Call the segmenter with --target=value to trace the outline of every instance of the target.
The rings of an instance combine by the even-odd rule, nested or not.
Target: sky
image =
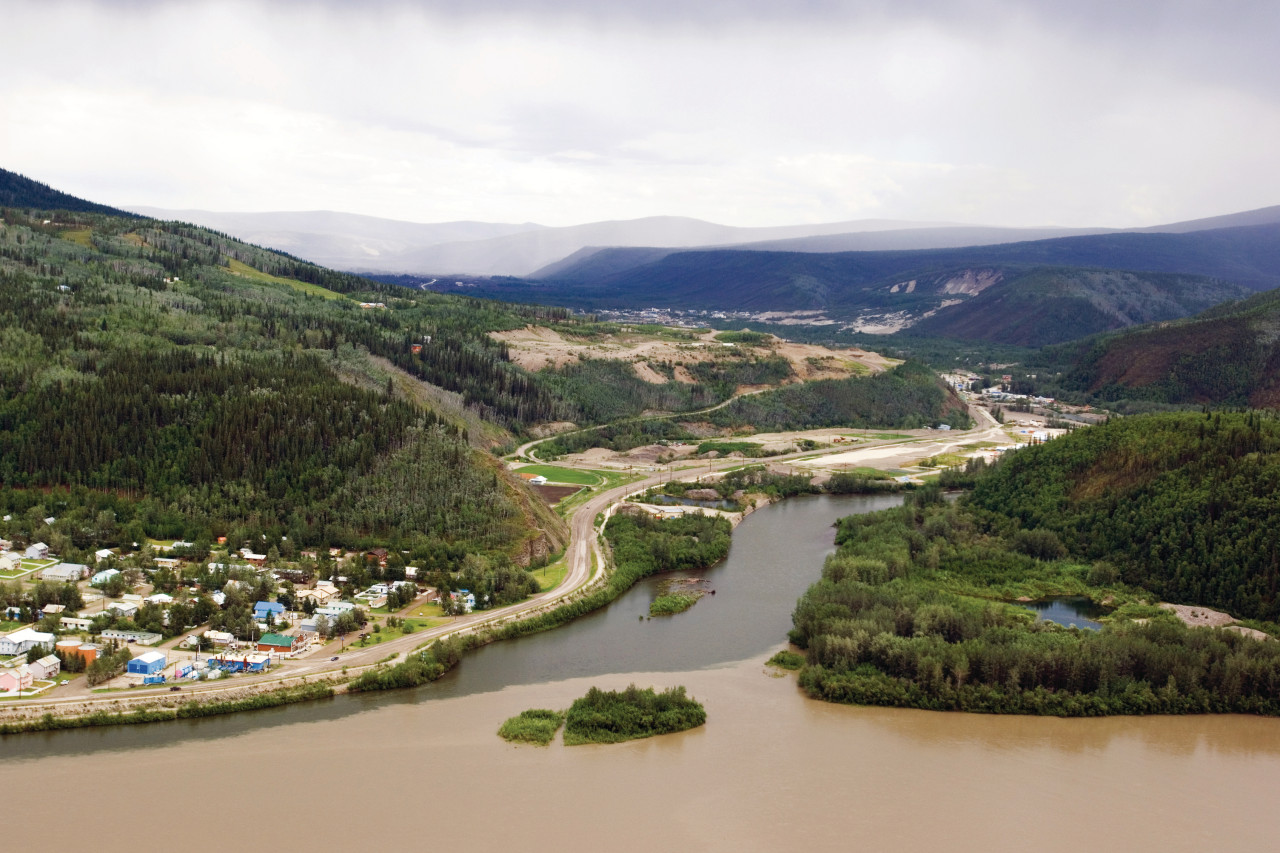
[[[438,0],[434,2],[261,0],[202,2],[0,0],[0,165],[77,195],[108,204],[228,211],[334,210],[421,222],[472,220],[562,225],[659,215],[691,216],[731,225],[778,225],[872,218],[1014,226],[1144,226],[1280,204],[1280,50],[1280,3],[1231,0],[862,0]]]

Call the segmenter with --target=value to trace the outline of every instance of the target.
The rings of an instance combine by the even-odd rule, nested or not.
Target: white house
[[[113,602],[107,605],[107,609],[114,611],[122,618],[130,618],[138,612],[138,606],[135,602],[125,601]]]
[[[109,549],[104,549],[97,550],[94,555],[96,562],[101,562],[116,556],[114,552]]]
[[[56,636],[50,633],[40,632],[29,627],[22,629],[0,638],[0,655],[16,655],[25,653],[35,646],[47,646],[52,648]]]
[[[88,567],[82,564],[59,563],[40,572],[40,578],[47,581],[69,583],[78,582],[88,575]]]
[[[22,555],[16,552],[11,551],[0,554],[0,572],[14,572],[20,567],[22,559]]]
[[[25,556],[29,559],[47,559],[49,554],[49,546],[41,542],[37,542],[28,547],[25,552]]]

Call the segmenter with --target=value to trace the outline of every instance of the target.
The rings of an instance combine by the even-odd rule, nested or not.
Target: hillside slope
[[[8,207],[26,210],[49,211],[57,210],[131,217],[136,215],[115,208],[85,200],[51,188],[47,185],[0,167],[0,208]]]
[[[1064,392],[1090,396],[1101,401],[1137,400],[1156,403],[1280,407],[1280,291],[1273,291],[1214,308],[1194,318],[1137,329],[1080,342],[1045,354],[1047,362],[1064,372],[1059,382]]]
[[[489,329],[522,321],[492,305],[425,294],[395,301],[396,290],[281,256],[196,228],[89,214],[58,213],[56,226],[6,208],[0,230],[0,501],[22,538],[42,537],[70,556],[94,543],[157,538],[209,542],[218,536],[292,543],[291,548],[324,545],[345,547],[392,542],[414,549],[452,548],[520,558],[563,542],[563,524],[532,511],[521,487],[467,440],[466,421],[446,406],[430,406],[397,391],[395,379],[369,353],[408,363],[417,377],[440,376],[476,410],[518,425],[523,412],[556,403],[486,342]],[[436,346],[430,354],[412,360],[408,344],[430,329]]]

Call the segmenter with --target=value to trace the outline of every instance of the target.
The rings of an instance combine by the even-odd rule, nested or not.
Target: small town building
[[[45,616],[54,615],[61,615],[66,609],[66,605],[50,603],[44,606],[41,611]]]
[[[0,655],[15,655],[24,654],[36,646],[52,649],[56,640],[54,634],[37,631],[33,628],[27,627],[0,638]]]
[[[51,654],[40,659],[29,665],[29,667],[35,679],[44,680],[49,680],[54,678],[59,674],[61,666],[61,661],[57,656]]]
[[[157,674],[163,671],[167,664],[166,654],[156,651],[151,651],[134,658],[127,664],[127,672],[131,674],[148,676]]]
[[[100,635],[103,639],[112,640],[117,640],[132,644],[149,646],[157,644],[163,639],[161,634],[140,630],[106,629]]]
[[[111,568],[97,572],[90,577],[90,584],[95,586],[100,585],[106,582],[111,578],[122,573],[117,569]]]
[[[186,678],[191,677],[196,670],[194,661],[190,660],[182,660],[175,663],[174,676],[175,679]]]
[[[175,558],[154,558],[153,563],[159,568],[176,569],[181,566],[182,560]]]
[[[174,600],[173,596],[162,592],[160,593],[156,593],[145,598],[143,602],[152,604],[163,605],[171,604]]]
[[[112,558],[116,556],[114,552],[109,549],[105,549],[96,550],[94,556],[96,562],[101,562]]]
[[[299,638],[276,633],[267,633],[260,638],[257,644],[257,651],[281,654],[290,654],[302,646]]]
[[[285,610],[284,605],[277,602],[261,601],[257,601],[254,607],[254,618],[261,620],[273,619],[277,621],[283,618]]]
[[[262,653],[247,653],[241,654],[225,653],[208,658],[207,666],[212,669],[219,669],[225,672],[263,672],[270,666],[270,655]]]
[[[60,621],[60,625],[63,629],[77,631],[91,631],[92,617],[74,616],[67,616],[63,615]]]
[[[47,559],[49,555],[49,546],[42,542],[38,542],[29,546],[25,551],[25,557],[29,559]]]
[[[88,576],[88,567],[82,564],[59,563],[41,571],[40,576],[42,580],[53,582],[72,583],[78,582]]]
[[[131,618],[137,614],[139,608],[137,603],[130,601],[118,601],[109,603],[106,609],[114,611],[120,618]]]
[[[16,668],[0,670],[0,692],[15,693],[33,688],[34,676],[28,665],[24,664]]]
[[[230,632],[224,632],[210,629],[205,631],[204,636],[207,639],[216,647],[220,646],[224,647],[232,643],[235,638]]]
[[[22,560],[22,555],[17,552],[9,551],[0,555],[0,572],[7,572],[11,573],[16,571],[20,568]]]

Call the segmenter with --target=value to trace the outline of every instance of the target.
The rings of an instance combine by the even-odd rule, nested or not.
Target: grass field
[[[543,592],[555,589],[566,577],[569,569],[567,560],[562,560],[542,568],[531,570],[530,574],[537,580]]]
[[[345,299],[345,296],[316,285],[296,280],[274,276],[260,271],[234,259],[229,259],[229,270],[233,273],[252,280],[267,283],[282,284],[305,293],[335,300]]]
[[[600,473],[589,470],[581,470],[549,465],[529,465],[516,469],[517,473],[540,475],[546,477],[549,482],[557,483],[592,486],[599,485],[604,482],[604,478]]]
[[[64,239],[87,248],[92,248],[91,235],[91,228],[67,230],[61,232],[60,236]]]

